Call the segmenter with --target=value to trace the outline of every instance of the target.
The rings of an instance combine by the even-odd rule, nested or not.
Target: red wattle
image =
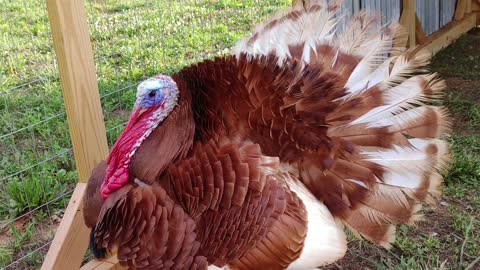
[[[148,120],[155,108],[150,108],[140,114],[141,108],[135,107],[127,124],[114,145],[107,159],[108,166],[105,178],[101,186],[101,195],[104,200],[113,192],[125,185],[129,179],[128,165],[130,162],[132,155],[131,153],[139,146],[137,142],[148,129],[150,128],[148,124],[149,120]]]

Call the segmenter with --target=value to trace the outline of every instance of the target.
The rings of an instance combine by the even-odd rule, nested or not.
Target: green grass
[[[0,125],[0,227],[0,269],[51,240],[52,231],[57,225],[77,179],[61,91],[52,47],[51,34],[44,0],[20,1],[7,0],[0,7]],[[240,38],[250,31],[252,27],[266,16],[289,4],[288,0],[251,1],[237,1],[229,0],[215,1],[201,0],[171,1],[122,0],[118,1],[94,1],[86,2],[86,9],[95,56],[98,81],[108,138],[110,145],[116,139],[133,103],[136,86],[141,80],[159,73],[171,74],[190,63],[224,53]],[[38,266],[44,252],[44,248],[9,269],[30,269]],[[19,248],[17,244],[19,235],[31,231]]]
[[[44,0],[20,1],[6,0],[0,9],[0,150],[0,267],[39,249],[10,269],[36,269],[41,262],[48,242],[57,226],[76,180],[76,173],[52,46]],[[109,144],[115,140],[133,102],[136,84],[143,79],[158,73],[170,74],[191,63],[223,53],[250,30],[252,26],[276,10],[290,4],[285,0],[254,1],[250,0],[240,1],[229,0],[215,1],[202,0],[174,1],[118,0],[96,5],[87,0],[86,8],[94,51],[98,79]],[[445,103],[455,118],[453,136],[449,138],[452,148],[453,164],[446,179],[442,203],[432,210],[425,210],[426,220],[414,228],[400,225],[394,247],[388,251],[351,237],[348,256],[330,269],[478,269],[480,249],[480,135],[480,83],[480,35],[474,31],[437,55],[430,67],[449,80],[449,89]]]

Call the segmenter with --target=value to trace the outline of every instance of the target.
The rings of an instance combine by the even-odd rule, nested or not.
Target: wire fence
[[[76,172],[53,48],[46,7],[44,0],[2,0],[0,4],[0,167],[0,269],[38,269],[51,242],[77,180]],[[159,73],[170,74],[191,63],[225,53],[241,37],[250,31],[253,25],[274,12],[291,4],[288,0],[248,0],[241,1],[227,0],[215,1],[211,0],[157,1],[137,0],[90,0],[85,2],[92,43],[94,50],[98,80],[109,145],[113,143],[128,117],[134,99],[136,86],[141,80]]]

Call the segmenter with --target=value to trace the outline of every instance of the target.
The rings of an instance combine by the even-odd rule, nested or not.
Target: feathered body
[[[335,32],[337,1],[327,5],[313,1],[308,7],[295,6],[286,12],[275,15],[255,29],[252,35],[239,42],[231,55],[208,60],[186,68],[169,78],[158,76],[141,85],[132,118],[112,150],[108,160],[94,170],[86,195],[85,219],[88,226],[95,226],[92,235],[94,249],[118,249],[118,259],[133,269],[206,269],[208,265],[233,269],[309,269],[332,262],[342,257],[347,249],[343,226],[357,235],[386,247],[394,240],[396,224],[411,224],[419,218],[418,212],[423,202],[431,202],[439,193],[443,170],[448,163],[448,145],[438,137],[448,134],[449,124],[446,109],[432,105],[441,97],[444,82],[423,70],[429,59],[392,46],[399,39],[406,38],[395,23],[378,28],[376,17],[363,12],[357,15],[343,33]]]

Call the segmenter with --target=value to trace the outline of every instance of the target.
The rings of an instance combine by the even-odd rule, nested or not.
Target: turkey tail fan
[[[429,56],[416,54],[397,44],[406,44],[407,34],[397,23],[379,24],[379,16],[363,11],[353,16],[343,32],[337,32],[336,25],[340,17],[336,15],[340,1],[310,1],[307,6],[296,5],[289,10],[275,15],[264,23],[257,26],[251,35],[237,43],[233,53],[238,57],[245,54],[250,61],[271,55],[276,56],[278,67],[287,66],[286,62],[300,62],[303,68],[294,71],[299,79],[304,72],[317,72],[317,77],[326,76],[336,79],[335,85],[344,86],[336,89],[319,89],[315,91],[340,91],[336,99],[329,101],[317,101],[335,105],[318,124],[328,127],[322,144],[315,150],[302,150],[303,156],[296,161],[284,160],[313,195],[328,208],[331,213],[357,235],[388,248],[394,240],[396,224],[412,224],[420,218],[419,210],[424,202],[431,203],[439,196],[443,173],[449,163],[449,147],[441,138],[450,132],[450,120],[447,110],[436,105],[442,97],[445,84],[437,75],[428,73],[425,68],[429,61]],[[311,91],[309,82],[305,81],[301,92]],[[310,107],[320,111],[323,107],[319,105]]]
[[[420,218],[419,212],[423,202],[431,203],[439,196],[442,179],[441,174],[449,163],[449,151],[447,143],[439,138],[450,132],[450,121],[447,110],[443,107],[433,106],[441,99],[445,84],[436,74],[428,74],[424,69],[429,59],[424,55],[411,56],[409,50],[387,58],[380,64],[370,64],[372,57],[368,54],[361,59],[350,75],[345,86],[347,94],[341,98],[337,111],[331,113],[328,119],[330,127],[327,133],[329,137],[353,143],[355,150],[350,154],[340,154],[335,162],[348,162],[350,166],[333,166],[331,172],[339,183],[337,202],[342,199],[340,204],[334,201],[332,206],[333,214],[339,216],[347,227],[356,234],[388,248],[395,238],[395,224],[412,224]]]
[[[378,48],[372,48],[370,53],[364,54],[350,75],[345,85],[347,94],[341,98],[337,111],[331,113],[328,118],[330,127],[327,133],[331,137],[352,143],[355,149],[352,154],[344,154],[337,157],[336,163],[348,163],[348,166],[332,166],[331,172],[339,183],[337,200],[342,199],[340,208],[333,202],[333,214],[339,216],[347,227],[356,234],[388,248],[395,238],[395,224],[412,224],[420,218],[419,212],[423,202],[431,203],[440,195],[441,174],[449,163],[449,150],[446,142],[438,138],[448,134],[450,130],[450,120],[445,108],[434,106],[441,97],[446,84],[435,74],[427,74],[424,67],[430,61],[426,55],[413,55],[408,51],[393,47],[388,51],[388,42],[392,42],[398,27],[394,26],[382,29],[388,33],[384,38],[385,42],[378,43]],[[350,46],[360,48],[371,40],[360,40],[358,44]],[[339,47],[349,43],[341,38],[336,40]],[[390,57],[382,59],[386,52],[390,53]],[[358,32],[347,29],[345,31]],[[339,210],[335,213],[336,206]]]

